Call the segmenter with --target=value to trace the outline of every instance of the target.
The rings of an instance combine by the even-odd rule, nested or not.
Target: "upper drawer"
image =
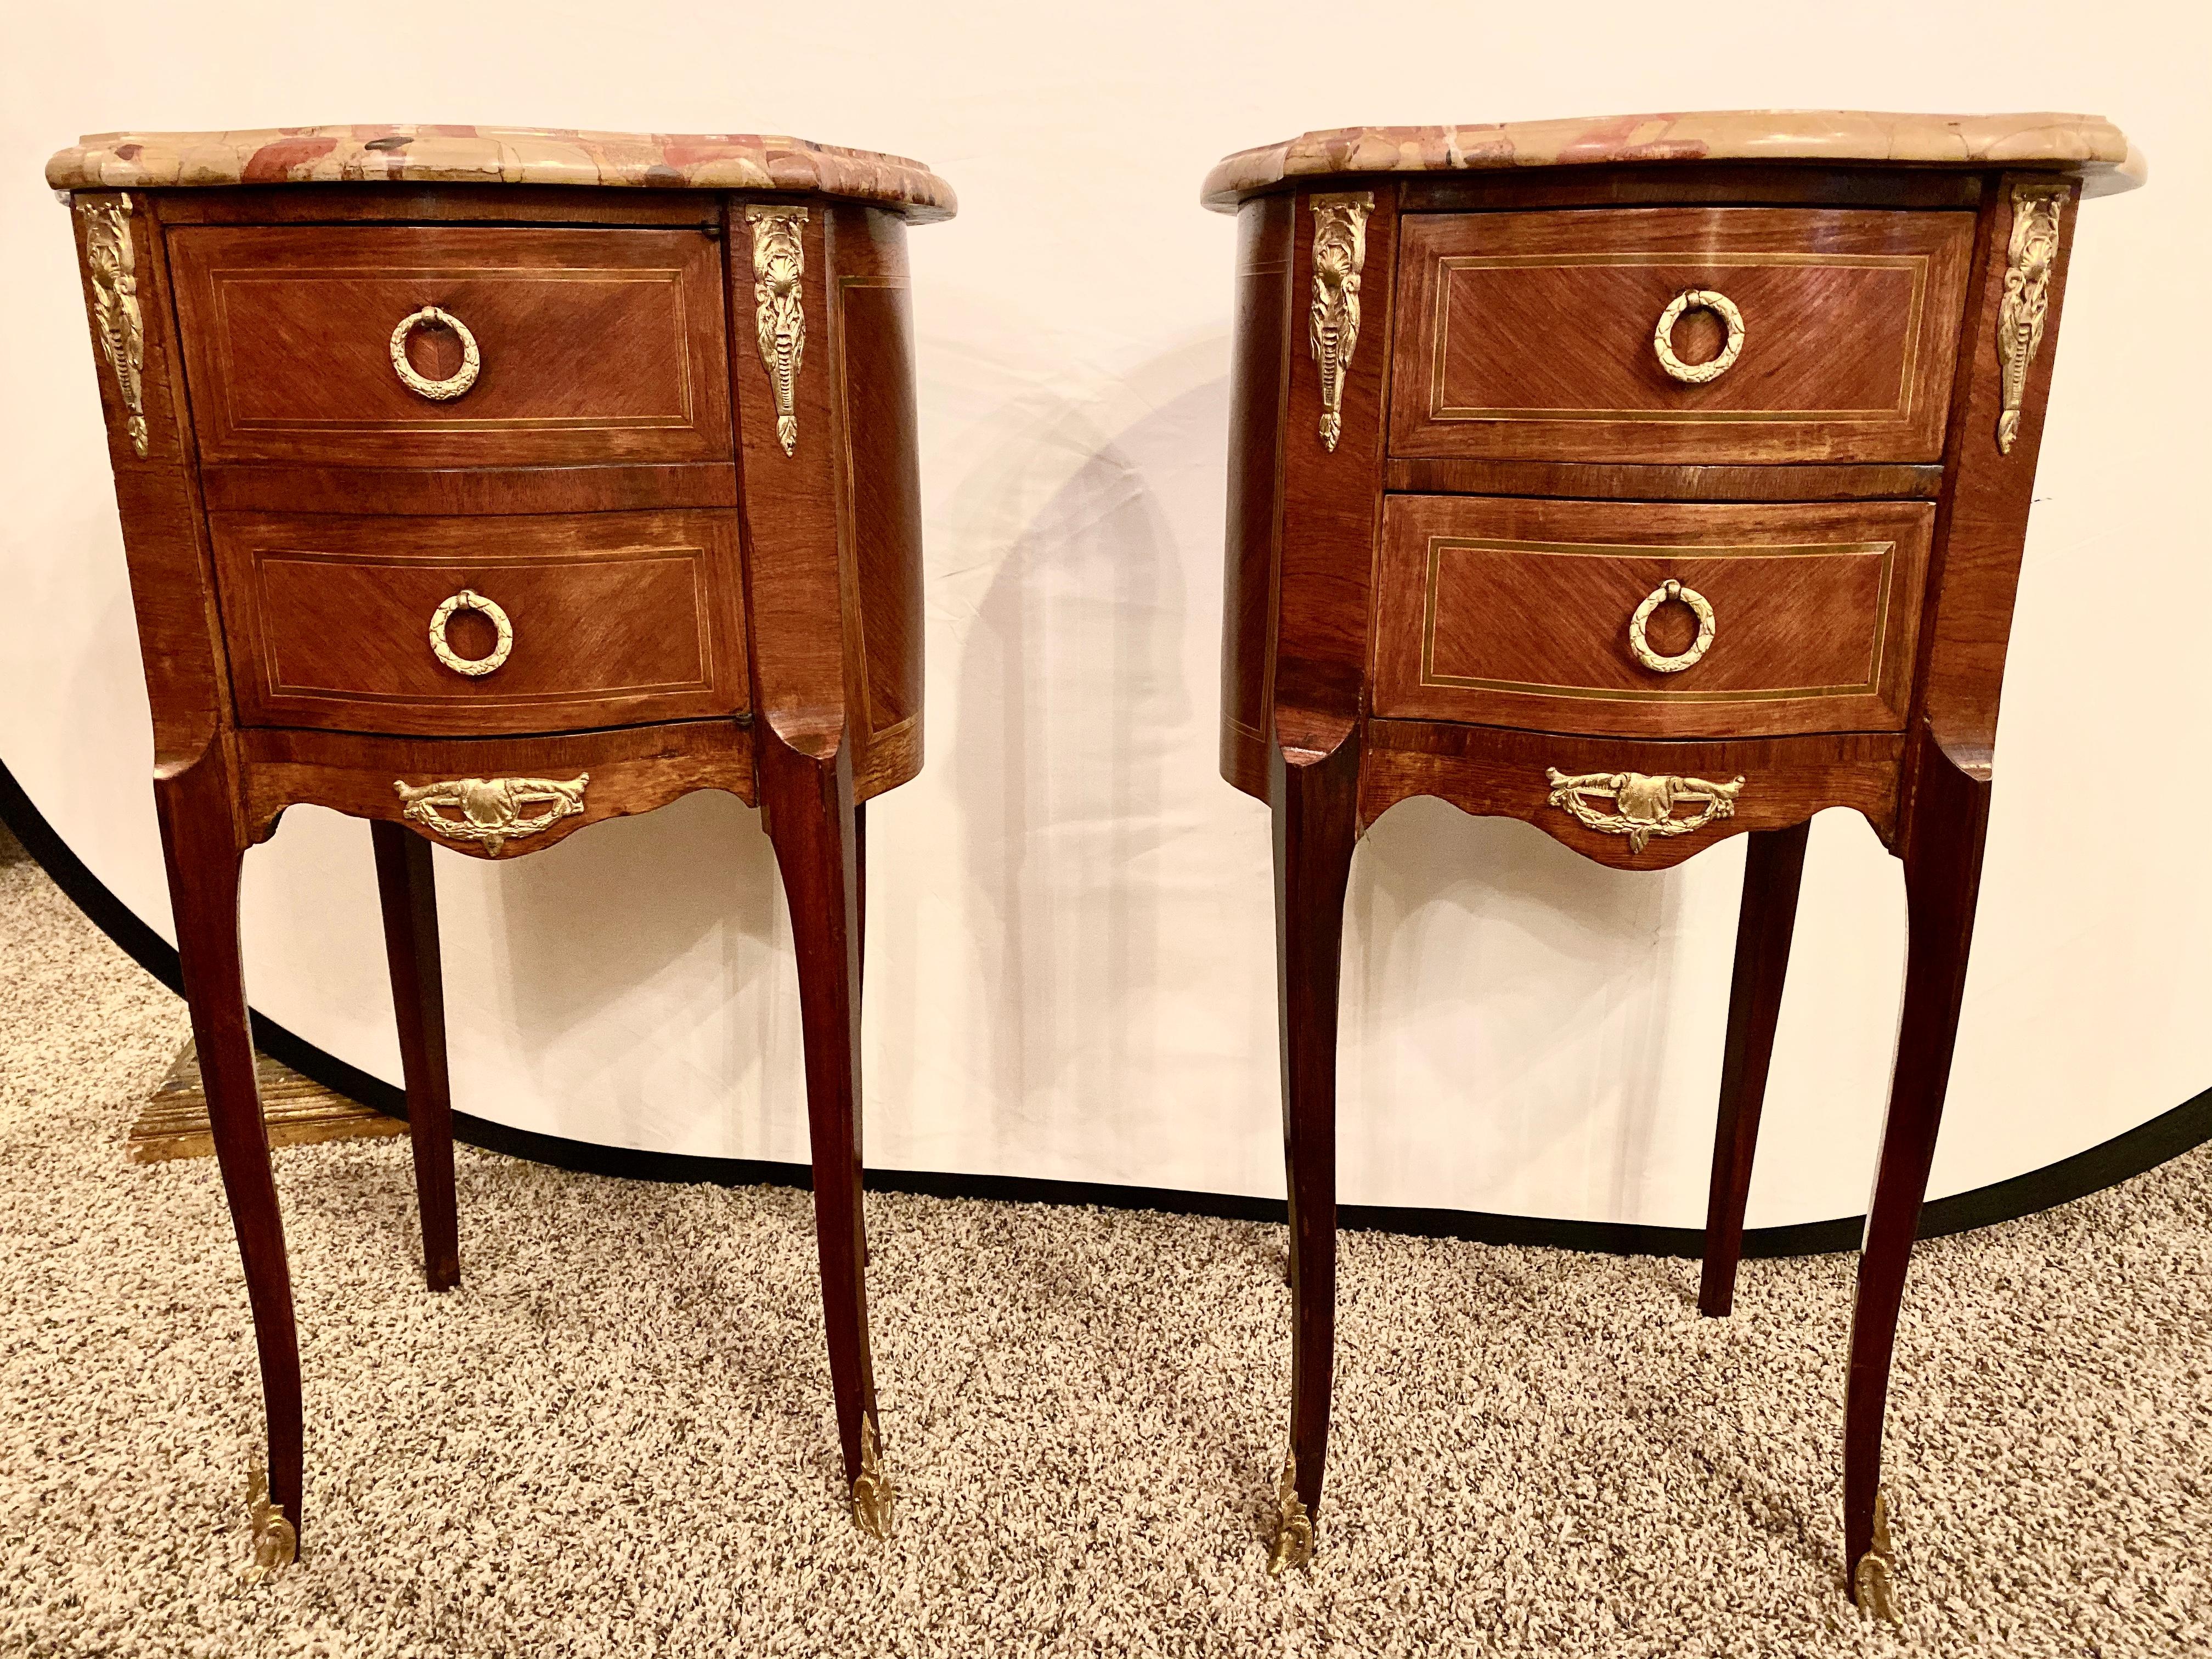
[[[1629,503],[1392,495],[1386,501],[1376,598],[1374,712],[1378,714],[1587,734],[1713,738],[1903,728],[1935,509],[1931,503],[1818,505]]]
[[[1403,222],[1389,431],[1395,454],[1637,463],[1926,462],[1940,459],[1974,222],[1971,213],[1733,208],[1678,208],[1407,216]],[[1657,331],[1683,295],[1718,296],[1680,308],[1663,348]],[[1733,362],[1712,370],[1733,341]]]
[[[210,517],[240,722],[373,732],[488,736],[609,726],[734,714],[748,704],[735,513],[722,511],[655,511],[491,518],[380,518],[219,513]]]
[[[719,245],[696,228],[567,228],[396,226],[191,227],[174,228],[169,240],[196,431],[203,459],[214,462],[289,461],[424,467],[724,460],[732,451]],[[429,307],[453,321],[420,318]]]

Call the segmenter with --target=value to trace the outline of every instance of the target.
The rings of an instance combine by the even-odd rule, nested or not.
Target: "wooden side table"
[[[1847,1381],[1844,1522],[1855,1599],[1888,1609],[1893,1569],[1878,1473],[1887,1382],[1908,1257],[1932,1158],[1960,1008],[1984,836],[2000,680],[2078,200],[2141,181],[2124,137],[2096,117],[1748,112],[1468,127],[1337,130],[1228,157],[1207,179],[1204,204],[1239,217],[1221,753],[1226,779],[1273,806],[1295,1314],[1291,1448],[1279,1482],[1275,1571],[1309,1558],[1322,1486],[1334,1359],[1335,1077],[1341,914],[1353,844],[1383,811],[1414,794],[1533,823],[1591,859],[1621,868],[1664,868],[1740,831],[1751,837],[1722,1089],[1701,1309],[1729,1311],[1754,1140],[1811,815],[1829,805],[1859,810],[1904,864],[1911,936],[1899,1049],[1859,1274]]]
[[[428,1285],[447,1289],[459,1275],[432,844],[489,860],[536,852],[589,824],[718,787],[763,809],[785,882],[797,945],[823,1293],[841,1449],[856,1522],[881,1536],[892,1520],[866,1321],[858,1053],[866,799],[912,778],[921,763],[921,522],[905,225],[951,216],[952,191],[917,162],[782,138],[387,126],[90,137],[49,162],[46,179],[71,204],[155,732],[155,789],[186,992],[256,1328],[269,1435],[266,1480],[255,1492],[255,1575],[293,1559],[302,1518],[302,1406],[289,1268],[247,1032],[237,917],[242,854],[297,802],[370,819],[404,1061]]]

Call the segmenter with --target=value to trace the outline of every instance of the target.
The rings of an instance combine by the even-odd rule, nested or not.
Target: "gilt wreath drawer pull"
[[[481,355],[474,334],[457,318],[437,307],[427,305],[402,320],[394,329],[390,338],[390,355],[394,370],[404,385],[421,397],[434,401],[449,401],[463,396],[475,383],[481,369]],[[441,325],[453,330],[461,343],[464,355],[461,367],[452,377],[434,380],[416,372],[407,356],[407,343],[413,331],[427,324]]]
[[[1662,370],[1678,381],[1690,385],[1704,385],[1717,379],[1735,364],[1744,345],[1746,331],[1741,312],[1726,295],[1716,290],[1692,290],[1680,294],[1662,310],[1654,331],[1653,346]],[[1682,317],[1692,309],[1710,310],[1721,319],[1727,330],[1726,344],[1718,356],[1697,365],[1686,363],[1674,352],[1672,332]]]
[[[1726,785],[1681,775],[1652,775],[1632,772],[1570,775],[1548,767],[1549,805],[1564,809],[1590,830],[1627,836],[1632,853],[1641,853],[1651,836],[1671,837],[1691,833],[1717,819],[1733,816],[1738,794],[1746,780],[1740,776]],[[1676,802],[1701,804],[1703,810],[1681,819],[1670,816]],[[1592,804],[1592,797],[1611,799],[1616,810],[1608,812]]]
[[[432,651],[441,663],[453,672],[472,678],[494,672],[507,660],[513,647],[513,628],[507,612],[495,601],[465,588],[445,599],[433,614],[427,631]],[[453,616],[460,610],[473,610],[485,615],[496,629],[496,641],[492,653],[480,659],[471,659],[461,657],[453,650],[447,638],[447,628]]]
[[[449,840],[473,842],[496,856],[507,841],[539,834],[565,817],[583,813],[587,771],[568,781],[520,777],[464,778],[411,786],[401,779],[393,781],[404,818]]]
[[[1695,665],[1706,654],[1716,637],[1717,622],[1713,608],[1702,594],[1670,578],[1644,599],[1632,614],[1628,629],[1629,647],[1636,659],[1644,668],[1658,673],[1677,673]],[[1647,638],[1647,623],[1661,605],[1677,600],[1689,608],[1698,617],[1698,629],[1695,640],[1684,652],[1674,656],[1662,655],[1651,649]]]

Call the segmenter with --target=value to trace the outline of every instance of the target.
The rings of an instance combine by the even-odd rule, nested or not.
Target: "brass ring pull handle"
[[[436,307],[427,305],[402,320],[394,329],[390,338],[390,356],[396,374],[410,391],[428,400],[444,402],[462,397],[475,383],[481,369],[481,356],[477,340],[469,328],[457,318]],[[453,330],[461,342],[464,354],[461,368],[449,378],[434,380],[419,374],[407,358],[407,343],[415,328],[428,324],[441,324]]]
[[[1690,385],[1704,385],[1717,380],[1734,365],[1742,350],[1746,332],[1742,313],[1727,296],[1715,290],[1686,290],[1672,300],[1661,314],[1654,331],[1653,346],[1662,370],[1678,381]],[[1710,310],[1721,319],[1728,332],[1723,352],[1710,361],[1694,365],[1684,362],[1675,353],[1672,343],[1673,330],[1685,313],[1692,309]]]
[[[494,601],[465,589],[445,599],[434,613],[428,625],[428,639],[432,651],[441,663],[453,672],[472,678],[488,675],[501,667],[508,659],[513,646],[513,628],[507,614]],[[482,659],[464,659],[453,650],[445,635],[452,617],[460,610],[474,610],[486,616],[496,629],[496,642],[491,653]]]
[[[1717,635],[1717,619],[1711,605],[1700,593],[1670,578],[1644,599],[1632,616],[1628,629],[1629,646],[1637,660],[1648,670],[1661,673],[1679,672],[1695,665],[1707,653]],[[1676,656],[1662,656],[1651,649],[1647,638],[1648,620],[1661,605],[1675,599],[1690,608],[1698,619],[1698,631],[1692,646]]]
[[[1547,767],[1548,805],[1565,810],[1585,827],[1596,832],[1626,836],[1632,854],[1640,854],[1652,836],[1665,838],[1690,834],[1718,819],[1732,817],[1745,780],[1740,776],[1724,784],[1688,776],[1645,775],[1632,771],[1571,775]],[[1673,810],[1679,802],[1702,808],[1686,817],[1674,817]],[[1609,799],[1614,810],[1607,811],[1595,802]]]

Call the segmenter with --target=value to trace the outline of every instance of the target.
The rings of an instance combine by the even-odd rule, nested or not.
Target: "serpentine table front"
[[[892,1519],[866,1327],[858,1079],[865,799],[914,777],[921,763],[921,516],[904,227],[951,216],[953,192],[917,162],[779,137],[381,126],[91,137],[52,159],[46,177],[71,203],[155,732],[155,791],[186,996],[257,1328],[269,1456],[253,1486],[256,1577],[293,1559],[302,1520],[303,1403],[289,1271],[248,1035],[238,924],[242,854],[299,801],[370,819],[403,1055],[428,1285],[450,1288],[459,1274],[432,844],[483,859],[513,858],[699,788],[723,788],[763,811],[786,887],[797,945],[823,1291],[839,1437],[854,1521],[880,1536]]]
[[[1666,867],[1741,831],[1751,836],[1714,1155],[1701,1310],[1729,1312],[1755,1138],[1811,816],[1829,805],[1861,811],[1904,865],[1911,944],[1895,1074],[1860,1265],[1847,1384],[1844,1529],[1854,1598],[1888,1609],[1893,1565],[1878,1475],[1887,1386],[1906,1266],[1931,1164],[1957,1024],[1986,826],[1999,686],[2079,199],[2140,183],[2141,166],[2118,131],[2098,118],[1742,112],[1455,127],[1340,129],[1229,156],[1205,182],[1204,204],[1240,218],[1224,653],[1223,774],[1273,806],[1295,1313],[1291,1447],[1278,1486],[1277,1571],[1309,1557],[1321,1498],[1333,1376],[1336,1030],[1343,903],[1354,842],[1394,803],[1418,794],[1533,823],[1591,860],[1627,869]]]

